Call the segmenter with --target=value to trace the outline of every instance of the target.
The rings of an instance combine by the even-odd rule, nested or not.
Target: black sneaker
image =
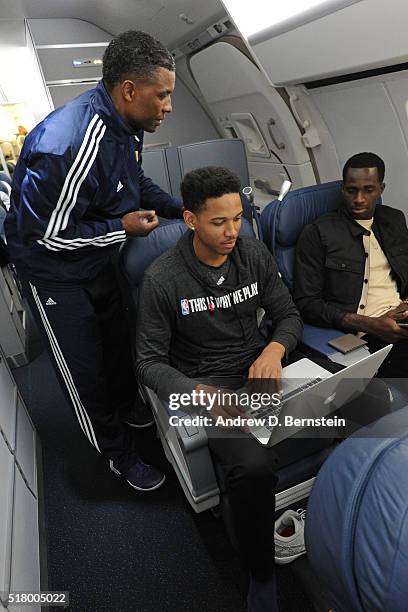
[[[140,491],[152,491],[159,488],[165,481],[166,477],[160,470],[147,464],[140,460],[135,463],[127,472],[122,473],[114,467],[112,460],[109,461],[110,468],[116,475],[121,476],[126,479],[127,483],[133,488]]]
[[[132,408],[126,416],[123,422],[129,426],[135,428],[145,428],[150,426],[155,423],[154,417],[150,408],[141,395],[140,391],[139,391],[135,402]]]

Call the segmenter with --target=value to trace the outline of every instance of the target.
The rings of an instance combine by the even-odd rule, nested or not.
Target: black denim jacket
[[[341,328],[341,321],[347,312],[357,312],[364,280],[365,259],[366,255],[363,244],[363,234],[368,231],[354,221],[345,208],[341,207],[337,210],[319,217],[311,224],[305,227],[297,243],[294,282],[294,299],[305,322],[320,326]],[[381,204],[376,207],[372,229],[389,262],[402,299],[408,295],[408,231],[404,214],[398,210]]]

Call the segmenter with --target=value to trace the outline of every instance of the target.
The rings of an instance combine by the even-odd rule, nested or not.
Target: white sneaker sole
[[[292,562],[301,556],[305,554],[306,554],[306,550],[295,555],[287,557],[275,557],[275,563],[278,565],[284,565],[288,564]]]
[[[162,486],[166,479],[166,477],[163,473],[163,477],[155,486],[148,488],[142,488],[135,485],[128,480],[125,481],[133,488],[133,489],[144,492],[149,492],[157,489],[161,486]]]
[[[124,423],[130,427],[140,429],[150,427],[155,424],[155,421],[153,417],[152,420],[143,424],[138,424],[126,421],[126,420],[122,422]]]

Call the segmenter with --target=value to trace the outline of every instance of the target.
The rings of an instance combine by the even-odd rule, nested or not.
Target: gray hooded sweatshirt
[[[195,255],[192,243],[194,233],[188,230],[175,246],[157,259],[145,273],[139,297],[136,346],[138,379],[165,400],[172,393],[191,393],[198,381],[210,376],[224,376],[245,375],[268,342],[275,341],[283,344],[287,353],[294,349],[302,334],[302,321],[288,290],[279,276],[276,263],[263,242],[247,237],[239,238],[229,258],[230,264],[225,280],[219,285],[215,279],[214,270],[202,264]],[[257,311],[262,307],[272,325],[272,334],[267,338],[265,326],[257,324]]]

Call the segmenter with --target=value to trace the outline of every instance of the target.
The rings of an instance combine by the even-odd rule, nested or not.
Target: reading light
[[[101,58],[84,58],[82,59],[74,59],[73,58],[72,63],[75,68],[87,68],[92,66],[93,65],[102,65],[103,62]]]
[[[284,180],[281,186],[280,191],[278,197],[278,201],[283,201],[283,200],[286,196],[291,188],[292,184],[292,182],[288,180]]]
[[[266,2],[262,0],[222,0],[227,11],[244,37],[253,45],[289,31],[314,20],[342,9],[361,0],[281,0],[277,2]]]

